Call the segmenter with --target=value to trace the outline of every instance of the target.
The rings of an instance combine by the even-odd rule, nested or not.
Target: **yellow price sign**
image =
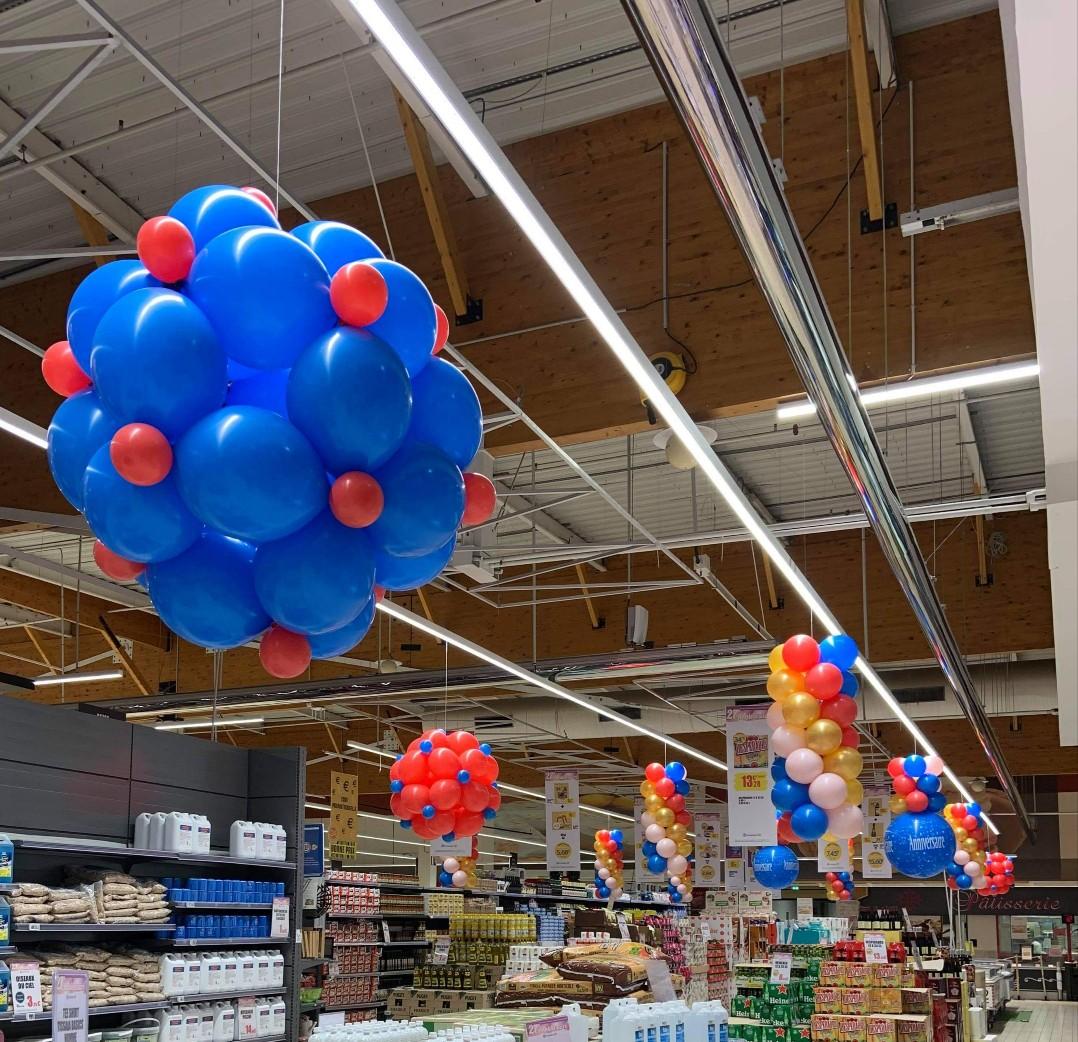
[[[767,771],[760,772],[735,772],[735,791],[752,792],[767,792]]]

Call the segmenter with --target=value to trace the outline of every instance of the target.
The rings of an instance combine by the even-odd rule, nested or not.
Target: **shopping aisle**
[[[1025,1023],[1017,1019],[1008,1019],[1000,1028],[998,1035],[1000,1042],[1073,1042],[1078,1039],[1078,1002],[1036,1001],[1032,1002],[1010,1002],[1007,1009],[1016,1012],[1028,1009],[1033,1014]]]

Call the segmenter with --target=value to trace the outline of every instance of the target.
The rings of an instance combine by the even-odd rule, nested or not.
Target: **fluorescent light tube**
[[[4,408],[0,407],[0,429],[9,433],[42,449],[47,449],[47,433],[45,429]]]
[[[346,741],[346,747],[363,751],[385,758],[392,759],[396,759],[397,754],[372,746],[351,740]]]
[[[118,671],[97,672],[80,674],[76,673],[56,676],[47,675],[33,679],[36,687],[52,686],[63,684],[84,683],[117,680],[124,678],[124,672]]]
[[[579,804],[578,809],[598,815],[635,824],[635,819],[628,815],[602,809],[585,804]],[[531,790],[521,788],[499,781],[498,783],[499,789],[546,803],[546,798],[544,794]]]
[[[1039,376],[1039,365],[1035,362],[1020,362],[980,368],[931,377],[917,378],[875,387],[859,392],[862,404],[867,407],[999,384]],[[808,399],[781,405],[777,408],[776,417],[780,420],[789,420],[813,415],[817,412],[815,403]]]
[[[155,724],[153,729],[164,731],[183,731],[195,729],[206,729],[214,727],[223,728],[234,726],[253,725],[259,725],[264,723],[264,717],[237,717],[233,718],[221,718],[216,721],[212,720],[184,721]]]

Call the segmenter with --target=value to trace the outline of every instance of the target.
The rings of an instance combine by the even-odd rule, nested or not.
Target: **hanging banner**
[[[580,871],[580,821],[578,776],[576,771],[548,771],[545,778],[547,867],[548,871]]]
[[[844,871],[851,871],[851,863],[848,840],[839,839],[828,833],[821,837],[818,843],[817,869],[822,873]]]
[[[889,797],[886,790],[879,790],[870,794],[866,793],[862,805],[864,820],[864,833],[861,840],[861,873],[864,879],[892,879],[892,867],[884,852],[884,836],[892,817],[889,806]]]
[[[305,877],[317,877],[324,875],[325,849],[325,823],[304,824],[304,866],[303,873]]]
[[[329,832],[331,861],[355,861],[358,826],[357,810],[358,806],[358,778],[350,774],[333,771],[331,775],[330,803],[331,807]]]
[[[726,886],[728,890],[738,892],[747,890],[747,869],[743,850],[739,847],[726,846],[725,868]]]
[[[634,881],[642,883],[652,884],[663,883],[666,877],[661,873],[654,873],[648,868],[647,859],[643,853],[644,829],[640,821],[644,808],[643,800],[638,798],[634,803],[634,832],[635,864]]]
[[[718,888],[722,886],[722,866],[724,846],[724,830],[725,808],[696,812],[694,822],[696,835],[695,840],[695,861],[694,886],[704,888]]]
[[[769,798],[771,753],[769,740],[770,730],[766,717],[768,705],[754,706],[731,706],[726,709],[727,758],[728,768],[728,839],[731,844],[757,847],[773,845],[777,842],[776,818]]]
[[[461,836],[448,841],[441,837],[431,840],[430,845],[431,856],[440,861],[450,857],[457,858],[470,858],[472,850],[472,836]]]

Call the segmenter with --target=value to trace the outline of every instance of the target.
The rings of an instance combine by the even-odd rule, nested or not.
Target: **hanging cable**
[[[285,0],[280,0],[279,29],[279,55],[277,93],[276,148],[275,183],[275,206],[279,214],[280,206],[281,153],[282,135],[283,83],[284,48]]]

